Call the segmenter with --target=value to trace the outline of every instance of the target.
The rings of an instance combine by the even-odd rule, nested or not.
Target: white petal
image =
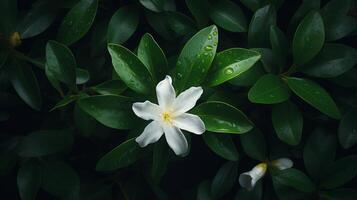
[[[194,107],[197,101],[201,96],[203,92],[203,89],[200,87],[192,87],[182,92],[175,100],[173,106],[174,113],[178,115],[179,114],[184,113],[188,111]]]
[[[250,190],[253,189],[257,181],[263,177],[266,171],[267,167],[268,166],[264,163],[260,163],[251,170],[251,171],[243,173],[239,176],[239,182],[242,187],[248,189],[246,190]]]
[[[144,101],[146,102],[139,102],[135,103],[132,105],[132,109],[137,116],[145,120],[155,120],[160,118],[161,109],[159,106],[148,101]]]
[[[271,162],[273,166],[274,166],[280,170],[282,170],[290,168],[293,166],[293,161],[287,158],[281,158],[276,160],[275,160]]]
[[[146,126],[142,134],[134,140],[139,144],[140,147],[144,147],[148,145],[149,144],[157,142],[163,134],[163,131],[159,123],[155,121],[152,122]]]
[[[188,148],[188,144],[186,139],[184,135],[179,128],[172,126],[168,125],[164,125],[163,128],[165,135],[166,140],[171,149],[175,152],[176,155],[183,155],[187,152]]]
[[[187,113],[184,113],[178,116],[173,119],[173,125],[181,129],[197,134],[203,134],[201,133],[205,132],[205,126],[201,118],[195,115]]]
[[[160,106],[160,107],[165,108],[170,107],[173,102],[174,102],[176,95],[175,91],[172,85],[172,80],[170,76],[166,76],[165,79],[159,82],[156,87],[156,91],[158,102]]]

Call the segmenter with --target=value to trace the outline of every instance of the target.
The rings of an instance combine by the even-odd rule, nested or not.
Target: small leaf
[[[70,148],[73,142],[73,136],[68,131],[60,130],[42,130],[33,132],[22,139],[18,147],[18,154],[23,157],[35,157],[44,156],[60,152]]]
[[[310,80],[299,78],[291,77],[287,77],[286,80],[288,85],[293,92],[305,101],[323,113],[335,119],[339,119],[341,116],[340,112],[337,106],[331,97],[327,92],[326,90],[316,83]]]
[[[41,185],[42,179],[42,170],[40,164],[35,161],[31,160],[29,161],[28,161],[20,167],[17,176],[17,183],[20,196],[22,200],[35,200],[37,195],[37,193]]]
[[[75,87],[76,81],[76,61],[71,51],[64,45],[60,43],[53,41],[49,41],[46,46],[46,71],[47,71],[56,79],[66,84],[70,87]]]
[[[272,49],[273,56],[273,60],[279,65],[280,70],[284,68],[286,64],[287,56],[289,52],[289,45],[288,40],[284,34],[277,26],[274,25],[270,27],[270,41]]]
[[[90,78],[90,76],[88,70],[83,69],[79,68],[77,68],[76,71],[76,84],[83,84],[87,82]]]
[[[346,149],[351,147],[356,144],[357,144],[357,110],[355,109],[346,113],[341,120],[339,125],[338,134],[339,140],[342,146]]]
[[[58,31],[57,40],[67,45],[70,45],[82,38],[86,34],[90,28],[93,22],[96,15],[98,4],[98,0],[80,0],[67,14],[64,18],[60,26]]]
[[[231,190],[233,186],[236,181],[238,174],[238,167],[236,162],[228,162],[223,165],[220,168],[216,174],[212,181],[211,190],[213,197],[217,198],[218,199],[220,198]]]
[[[254,159],[262,161],[266,160],[266,143],[264,137],[264,136],[260,130],[256,128],[245,134],[240,135],[241,142],[244,152],[250,157]]]
[[[56,109],[64,107],[75,101],[81,97],[81,95],[70,95],[66,96],[53,107],[50,111],[56,110]]]
[[[111,80],[104,82],[98,85],[92,87],[91,89],[92,89],[96,92],[102,95],[118,95],[125,91],[127,87],[126,86],[122,81],[118,80]]]
[[[230,135],[226,134],[220,134],[208,132],[205,132],[202,137],[205,143],[213,152],[225,159],[232,161],[237,161],[239,157],[238,152],[234,143]]]
[[[295,33],[293,40],[293,51],[294,63],[300,66],[305,64],[317,55],[323,46],[325,40],[325,36],[324,25],[322,18],[319,13],[315,11],[311,11],[300,23]]]
[[[315,186],[311,180],[302,172],[296,169],[291,168],[285,170],[277,171],[276,174],[273,174],[273,179],[276,183],[288,186],[300,191],[309,193],[310,192],[314,191],[315,187]]]
[[[134,91],[138,93],[147,94],[151,93],[154,87],[152,77],[150,73],[144,64],[140,61],[138,57],[134,55],[134,54],[124,47],[119,45],[113,44],[109,44],[108,47],[109,52],[112,58],[112,63],[116,72],[124,83],[130,88]]]
[[[233,49],[228,49],[217,54],[214,61],[211,69],[207,78],[207,84],[210,86],[215,86],[223,83],[233,78],[238,76],[251,68],[260,58],[260,53],[250,50],[239,48],[231,48]]]
[[[137,160],[139,155],[140,149],[138,145],[135,141],[135,137],[131,139],[126,141],[121,144],[102,157],[98,162],[96,166],[96,170],[101,171],[110,171],[126,167],[132,164]]]
[[[211,18],[214,23],[226,30],[233,32],[246,32],[247,30],[247,24],[245,16],[243,12],[239,6],[233,2],[228,0],[222,0],[216,2],[211,6],[210,15]]]
[[[259,78],[265,74],[265,72],[261,63],[262,62],[257,62],[249,69],[241,74],[230,80],[229,81],[230,84],[237,86],[242,86],[246,87],[254,85],[258,80]]]
[[[165,12],[165,15],[166,21],[169,27],[172,31],[178,35],[186,36],[190,36],[194,34],[196,31],[196,25],[194,21],[189,17],[179,12]]]
[[[127,129],[133,127],[135,124],[136,118],[133,113],[131,109],[131,102],[129,98],[121,96],[113,95],[97,95],[99,96],[94,96],[78,99],[78,103],[81,109],[82,109],[101,123],[111,128],[120,129]]]
[[[249,91],[248,95],[248,99],[252,102],[254,103],[269,104],[273,104],[280,103],[286,100],[290,97],[290,91],[286,84],[277,76],[272,74],[265,74],[267,75],[262,76],[253,86]]]
[[[114,14],[111,19],[108,26],[107,37],[107,41],[108,43],[112,43],[121,44],[128,40],[136,30],[139,23],[139,14],[138,10],[136,6],[126,6],[119,8]]]
[[[218,41],[218,31],[216,26],[211,26],[201,30],[197,33],[186,43],[181,52],[179,56],[176,64],[175,73],[175,80],[174,84],[178,92],[182,91],[192,86],[196,86],[202,83],[210,67],[215,55]]]
[[[280,104],[275,105],[272,110],[272,120],[274,128],[279,138],[284,142],[290,145],[298,145],[300,142],[302,133],[303,123],[303,119],[301,114],[298,108],[292,102],[288,101],[287,101]]]
[[[228,104],[221,102],[212,101],[210,102],[206,102],[196,106],[192,112],[197,115],[202,119],[206,126],[206,130],[214,132],[223,133],[241,134],[247,132],[251,130],[253,126],[252,122],[238,109]]]

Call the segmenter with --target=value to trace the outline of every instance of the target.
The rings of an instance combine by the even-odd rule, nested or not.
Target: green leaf
[[[127,87],[126,86],[122,81],[118,80],[111,80],[104,82],[98,85],[92,87],[91,89],[92,89],[96,92],[102,95],[118,95],[125,91]]]
[[[205,143],[212,151],[223,158],[227,160],[233,161],[237,161],[239,157],[239,155],[235,145],[230,135],[226,134],[220,134],[208,132],[205,132],[202,137]]]
[[[197,191],[197,195],[196,200],[213,200],[214,198],[212,196],[211,191],[211,187],[210,189],[211,184],[210,181],[206,180],[204,181],[202,181],[199,185]]]
[[[107,37],[107,42],[110,43],[122,44],[130,38],[137,28],[139,23],[139,12],[136,6],[126,6],[119,8],[114,14],[111,19],[108,26]]]
[[[22,100],[32,108],[39,111],[41,109],[42,103],[42,98],[38,82],[30,66],[26,63],[19,60],[10,60],[8,68],[10,73],[10,79],[13,86],[18,95],[20,96]]]
[[[79,177],[77,173],[71,166],[66,163],[59,161],[51,161],[45,163],[44,167],[43,176],[42,187],[44,190],[60,199],[78,199],[78,197],[80,186],[80,181]]]
[[[270,27],[270,41],[272,49],[273,56],[273,60],[279,65],[280,70],[281,70],[285,67],[288,53],[289,53],[289,44],[288,40],[284,34],[277,26],[274,25]]]
[[[83,84],[89,81],[90,77],[88,70],[83,69],[79,68],[77,68],[76,71],[76,84]]]
[[[276,24],[276,12],[273,6],[271,5],[266,5],[255,12],[250,23],[248,33],[248,43],[250,47],[268,47],[270,43],[269,34],[270,26]]]
[[[20,196],[22,200],[35,200],[37,195],[37,193],[40,188],[42,180],[42,168],[40,164],[36,161],[31,160],[29,161],[28,161],[20,167],[17,176],[17,184]]]
[[[181,52],[176,63],[174,84],[177,91],[180,92],[192,86],[196,86],[202,83],[210,67],[215,55],[218,41],[218,31],[216,26],[211,26],[201,30],[196,34],[186,43]]]
[[[223,133],[241,134],[250,131],[253,127],[252,123],[245,115],[245,114],[236,108],[224,102],[210,101],[211,102],[206,102],[196,106],[192,112],[197,115],[202,119],[206,126],[206,130],[214,132]]]
[[[96,15],[98,4],[98,0],[80,0],[67,14],[64,18],[60,26],[58,31],[57,40],[67,45],[70,45],[82,38],[86,34],[90,28],[93,22]]]
[[[327,16],[323,16],[324,24],[325,24],[326,40],[329,41],[334,41],[345,37],[352,33],[357,25],[357,19],[353,17],[348,16],[330,15],[325,15]]]
[[[290,145],[298,145],[300,142],[302,133],[303,123],[303,119],[302,115],[296,105],[289,101],[287,101],[280,104],[275,105],[272,110],[272,120],[275,131],[280,140]]]
[[[165,14],[166,21],[169,27],[172,31],[178,35],[189,36],[193,35],[197,30],[196,29],[196,25],[194,21],[189,17],[179,12],[167,12],[163,13]]]
[[[357,69],[355,68],[351,68],[351,69],[340,75],[336,77],[329,78],[329,80],[338,85],[345,87],[355,87],[357,86],[357,82],[355,81],[357,76]]]
[[[317,55],[323,46],[325,39],[325,35],[324,24],[322,18],[319,13],[315,11],[311,11],[300,23],[295,33],[292,46],[293,50],[294,63],[300,66],[308,62]]]
[[[302,172],[296,169],[291,168],[285,170],[277,171],[274,175],[273,173],[273,178],[274,182],[275,182],[282,185],[288,186],[300,191],[308,193],[312,192],[315,190],[315,186],[311,180]]]
[[[151,175],[153,179],[154,179],[156,183],[159,183],[161,179],[165,174],[167,170],[169,162],[169,156],[168,151],[169,151],[167,143],[166,145],[166,140],[163,138],[162,138],[154,145],[153,154],[153,158],[151,170]]]
[[[199,27],[203,27],[207,25],[209,21],[209,12],[206,11],[210,10],[207,8],[209,7],[208,2],[207,0],[185,0],[187,6],[190,11],[194,17]]]
[[[263,2],[264,4],[263,0],[240,0],[241,3],[252,11],[254,12],[263,6]]]
[[[244,152],[250,157],[256,160],[258,160],[262,161],[266,160],[266,143],[264,137],[264,136],[260,130],[256,128],[245,134],[240,135],[241,142]]]
[[[321,51],[311,62],[306,65],[304,72],[311,76],[326,78],[338,76],[349,70],[354,67],[357,63],[357,50],[348,46],[340,44],[326,44]]]
[[[210,71],[207,78],[207,84],[211,86],[215,86],[224,83],[224,82],[236,77],[250,69],[260,58],[260,54],[258,52],[246,49],[238,48],[231,48],[233,49],[228,49],[217,54],[215,58]]]
[[[325,179],[321,182],[321,187],[325,189],[329,189],[336,188],[343,185],[351,180],[353,180],[356,175],[357,177],[357,156],[355,155],[350,155],[336,161],[329,166],[327,168],[327,176],[324,176]]]
[[[163,79],[167,73],[168,69],[168,64],[164,53],[152,36],[148,33],[146,33],[141,39],[138,49],[138,57],[141,61],[144,64],[151,74],[156,83],[157,82]]]
[[[234,184],[236,181],[238,174],[238,166],[236,162],[228,162],[224,164],[223,164],[218,171],[212,181],[211,188],[212,196],[218,199],[222,197],[232,189]]]
[[[73,142],[73,137],[71,133],[67,131],[63,130],[40,130],[31,133],[23,138],[19,144],[18,149],[18,154],[23,157],[35,157],[44,156],[60,152],[66,150],[70,148]]]
[[[134,55],[134,54],[124,47],[119,45],[113,44],[109,44],[108,47],[109,52],[112,58],[112,63],[116,72],[122,80],[129,88],[138,93],[146,94],[150,94],[154,88],[153,83],[152,77],[150,73],[144,64],[140,61],[138,57]]]
[[[42,3],[41,5],[37,6],[32,9],[24,16],[22,20],[17,27],[17,29],[20,34],[22,39],[33,37],[42,33],[43,32],[52,24],[56,17],[58,11],[58,7],[54,6],[52,5],[54,4],[46,3]]]
[[[270,74],[266,74],[259,79],[248,92],[248,98],[251,102],[255,103],[268,104],[273,104],[280,103],[287,100],[290,96],[290,91],[289,89],[283,81],[276,75]]]
[[[310,80],[304,79],[303,78],[287,77],[286,80],[288,85],[293,92],[305,101],[323,113],[335,119],[339,119],[341,116],[340,112],[337,106],[334,101],[331,97],[326,90],[316,83]]]
[[[294,14],[289,24],[289,29],[288,27],[289,33],[292,33],[296,28],[301,20],[312,10],[316,10],[320,9],[320,0],[303,0],[303,2],[302,3]]]
[[[247,24],[245,16],[243,12],[239,6],[233,2],[228,0],[222,0],[216,2],[211,6],[210,15],[211,18],[214,23],[226,30],[233,32],[246,32],[247,30]]]
[[[158,13],[154,12],[146,12],[146,17],[148,22],[152,28],[166,40],[172,40],[176,38],[177,36],[177,34],[171,29],[169,24],[167,21],[165,12]]]
[[[140,3],[146,8],[155,12],[168,11],[176,10],[175,9],[175,2],[172,0],[139,0]]]
[[[338,134],[339,140],[342,146],[342,147],[346,149],[351,147],[356,144],[357,144],[357,126],[356,121],[357,123],[357,110],[355,109],[346,113],[342,118],[339,125]]]
[[[321,128],[317,128],[312,132],[308,138],[303,151],[303,157],[304,163],[308,173],[312,177],[316,180],[320,180],[321,178],[325,176],[326,166],[328,166],[334,161],[336,153],[336,137],[332,134],[330,134],[325,130]]]
[[[49,41],[46,46],[46,69],[49,73],[53,75],[54,78],[68,85],[69,87],[74,88],[76,83],[76,65],[77,67],[76,61],[72,53],[69,48],[62,44],[54,41]]]
[[[129,98],[123,96],[111,95],[97,95],[99,96],[94,96],[78,99],[78,103],[81,108],[91,116],[101,123],[111,128],[120,129],[126,129],[130,128],[134,126],[136,122],[136,118],[133,113],[131,109],[131,102]]]
[[[89,137],[96,133],[98,129],[97,130],[98,123],[95,119],[88,114],[79,107],[78,103],[76,103],[74,108],[73,115],[74,123],[75,127],[79,130],[80,134],[84,137]]]
[[[64,107],[68,105],[74,101],[75,101],[81,97],[83,95],[70,95],[66,96],[61,100],[57,103],[56,104],[50,111],[56,110],[56,109]]]
[[[102,157],[98,162],[96,166],[96,170],[101,171],[110,171],[126,167],[134,163],[138,158],[140,151],[140,149],[138,145],[135,141],[135,137],[131,139],[126,141],[121,144]]]
[[[259,78],[265,74],[265,72],[261,63],[262,62],[257,62],[249,69],[238,76],[230,80],[229,81],[230,84],[237,86],[242,86],[246,87],[251,86],[255,84]]]
[[[323,200],[353,200],[357,199],[357,191],[356,189],[342,188],[343,189],[338,189],[330,191],[324,191],[319,193],[320,199]]]

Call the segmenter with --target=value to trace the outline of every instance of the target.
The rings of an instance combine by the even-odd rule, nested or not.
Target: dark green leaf
[[[142,5],[148,9],[153,11],[156,12],[167,11],[171,11],[175,9],[175,4],[173,0],[139,0],[139,1]]]
[[[323,46],[325,39],[325,35],[324,24],[322,18],[319,13],[315,11],[311,11],[300,23],[295,33],[293,41],[293,51],[294,63],[300,66],[305,64],[317,55]]]
[[[98,93],[104,95],[109,95],[111,94],[118,95],[125,91],[127,87],[126,86],[122,81],[118,80],[110,80],[105,82],[104,82],[98,85],[92,87],[93,90]]]
[[[114,14],[111,19],[108,26],[107,37],[107,41],[108,43],[112,43],[121,44],[128,40],[135,31],[137,28],[139,21],[139,12],[136,6],[126,6],[119,8]]]
[[[302,4],[300,5],[298,9],[293,16],[291,20],[288,28],[290,33],[294,31],[296,31],[295,30],[299,23],[309,12],[309,11],[314,10],[320,9],[320,0],[303,0]]]
[[[240,7],[233,2],[228,0],[223,0],[215,2],[211,7],[210,14],[211,19],[214,23],[219,26],[226,30],[233,32],[246,32],[247,30],[247,24],[245,16],[243,12]]]
[[[200,183],[198,188],[196,200],[213,200],[214,198],[212,196],[211,191],[211,187],[210,189],[211,184],[210,181],[206,180]]]
[[[199,27],[203,27],[207,25],[209,21],[208,3],[207,0],[185,0],[187,6],[190,11],[196,20]]]
[[[67,14],[64,18],[59,28],[57,37],[58,41],[59,41],[67,45],[70,45],[80,39],[87,33],[91,26],[93,22],[96,15],[98,4],[98,0],[80,0]]]
[[[263,76],[253,85],[253,86],[249,91],[248,96],[249,100],[254,103],[269,104],[273,104],[280,103],[286,100],[290,97],[290,91],[286,84],[277,76],[272,74],[267,74]]]
[[[340,123],[338,131],[338,134],[339,140],[341,144],[344,148],[349,148],[356,144],[357,142],[357,110],[355,109],[354,109],[345,114],[341,120]]]
[[[66,150],[70,148],[73,142],[73,137],[71,133],[67,131],[61,130],[38,130],[40,131],[33,132],[22,139],[18,147],[18,154],[23,157],[35,157],[44,156],[60,152]]]
[[[296,169],[291,168],[289,169],[279,171],[274,174],[273,173],[273,178],[274,182],[291,187],[297,190],[304,192],[312,192],[315,188],[314,184],[313,183],[304,173]]]
[[[187,35],[189,36],[193,35],[196,31],[196,27],[195,23],[192,19],[185,15],[179,12],[165,12],[165,17],[168,25],[170,29],[178,35]]]
[[[196,106],[192,112],[197,115],[202,119],[206,126],[206,130],[214,132],[222,133],[226,133],[239,134],[245,133],[251,130],[253,126],[252,122],[238,109],[226,103],[220,102],[210,101],[212,102],[206,102]]]
[[[202,137],[205,143],[213,152],[225,159],[233,161],[237,161],[239,157],[238,152],[232,139],[230,135],[226,134],[220,134],[208,132],[205,132]]]
[[[74,108],[73,116],[74,120],[75,127],[78,129],[82,136],[87,137],[91,136],[92,135],[97,131],[96,127],[98,126],[98,122],[92,117],[80,108],[78,104],[76,104]]]
[[[357,190],[355,189],[341,188],[343,189],[338,189],[330,191],[324,191],[318,194],[320,195],[321,200],[353,200],[357,199]]]
[[[264,0],[241,0],[239,1],[252,11],[254,12],[263,6]]]
[[[223,83],[233,78],[238,76],[251,68],[260,58],[260,54],[257,52],[251,50],[239,48],[231,48],[233,49],[228,49],[217,54],[214,61],[210,72],[207,78],[207,84],[211,86],[215,86]]]
[[[132,164],[137,160],[139,155],[140,149],[138,145],[135,141],[135,137],[131,139],[126,141],[121,144],[102,157],[98,162],[96,166],[96,170],[103,171],[110,171],[126,167]]]
[[[348,35],[352,33],[357,25],[357,19],[349,16],[329,15],[327,16],[323,16],[324,21],[325,25],[326,39],[328,41],[334,41],[343,38]]]
[[[259,78],[265,74],[265,72],[261,63],[262,62],[257,62],[249,69],[238,76],[228,81],[233,85],[238,86],[245,86],[245,87],[254,85]]]
[[[152,77],[150,73],[144,64],[140,61],[138,57],[134,55],[134,54],[124,47],[119,45],[113,44],[109,44],[108,47],[109,52],[112,58],[112,63],[116,72],[120,77],[123,82],[130,88],[136,92],[139,93],[149,94],[154,89]]]
[[[292,102],[288,101],[275,105],[272,110],[272,120],[275,131],[280,139],[281,140],[286,143],[290,145],[297,145],[300,143],[302,132],[303,124],[303,120],[302,115],[297,107]]]
[[[38,162],[31,160],[29,161],[28,161],[20,167],[17,176],[17,183],[20,196],[22,200],[35,200],[37,195],[37,193],[41,185],[42,179],[42,168],[41,166]]]
[[[254,159],[262,161],[266,160],[266,143],[264,137],[264,136],[260,130],[256,128],[245,134],[240,135],[241,142],[244,152],[250,157]]]
[[[270,27],[270,41],[272,49],[273,57],[274,61],[279,65],[280,70],[284,68],[286,64],[287,56],[289,52],[289,45],[288,40],[284,34],[277,26],[274,25]]]
[[[79,68],[77,68],[76,71],[76,84],[83,84],[87,82],[88,80],[89,82],[90,77],[89,72],[87,70]]]
[[[74,101],[75,101],[81,97],[81,95],[70,95],[66,96],[55,105],[50,111],[56,110],[56,109],[64,107],[68,105]]]
[[[169,157],[168,150],[169,152],[168,146],[165,139],[163,138],[161,138],[155,145],[153,151],[153,158],[151,170],[151,175],[153,179],[154,179],[156,183],[159,183],[161,179],[164,175],[166,173],[169,161]]]
[[[16,24],[16,19],[18,11],[17,6],[17,0],[1,0],[0,3],[0,32],[6,36],[8,36],[14,31]]]
[[[339,119],[341,116],[340,112],[337,106],[334,101],[331,97],[326,90],[316,83],[310,80],[299,78],[291,77],[287,77],[286,80],[288,85],[293,92],[305,101],[323,113],[335,119]]]
[[[233,186],[236,181],[238,174],[238,166],[236,162],[228,162],[223,165],[220,168],[216,174],[212,181],[211,188],[212,195],[216,198],[220,198],[231,190]]]

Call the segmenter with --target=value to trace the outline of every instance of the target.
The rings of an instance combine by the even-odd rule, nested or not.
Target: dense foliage
[[[61,1],[43,0],[0,0],[0,199],[82,199],[86,200],[135,199],[190,199],[285,200],[296,199],[357,200],[357,49],[357,2],[353,0],[184,0],[65,0]],[[135,116],[132,109],[133,103],[148,100],[157,104],[155,86],[169,74],[177,94],[193,86],[201,86],[204,92],[194,108],[188,112],[201,117],[207,130],[201,136],[184,132],[190,151],[179,157],[171,150],[163,137],[157,142],[141,148],[135,140],[143,131],[148,122]],[[268,169],[252,188],[244,188],[239,175],[259,165]],[[282,169],[275,166],[278,158],[288,158],[294,162],[292,168]]]

